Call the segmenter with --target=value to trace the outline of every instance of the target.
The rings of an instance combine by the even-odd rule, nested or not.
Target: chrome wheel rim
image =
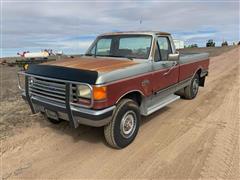
[[[136,117],[137,117],[135,112],[133,111],[127,111],[124,115],[121,121],[120,127],[121,135],[126,138],[127,138],[131,137],[134,132],[136,128]]]
[[[194,79],[193,84],[193,94],[196,95],[198,91],[199,85],[198,80],[196,79]]]

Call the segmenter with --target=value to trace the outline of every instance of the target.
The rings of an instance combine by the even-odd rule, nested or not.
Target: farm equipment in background
[[[198,48],[198,45],[197,44],[193,44],[189,46],[192,48]]]
[[[20,57],[21,55],[21,59],[17,59],[15,62],[16,65],[24,70],[26,70],[28,68],[29,64],[38,64],[50,61],[54,61],[58,59],[60,59],[63,54],[62,52],[57,53],[53,53],[52,49],[46,49],[40,52],[33,52],[25,51],[21,53],[17,53]]]
[[[27,70],[27,69],[30,63],[31,64],[38,64],[50,61],[55,61],[56,59],[57,58],[52,59],[46,58],[48,59],[42,58],[38,58],[34,59],[28,59],[16,60],[15,64],[19,67],[23,69],[23,70]]]
[[[206,47],[215,47],[215,43],[211,38],[210,40],[208,40],[207,44],[206,42]]]
[[[223,47],[224,46],[228,46],[228,42],[227,41],[223,41],[221,45]]]

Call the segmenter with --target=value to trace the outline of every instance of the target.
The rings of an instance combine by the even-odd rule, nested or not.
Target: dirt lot
[[[4,179],[45,179],[104,178],[169,178],[173,179],[200,178],[206,179],[210,178],[239,179],[239,73],[240,47],[236,48],[218,48],[208,49],[212,55],[210,66],[210,72],[206,82],[206,87],[201,89],[196,99],[192,100],[179,100],[166,107],[149,117],[144,119],[137,137],[133,144],[122,150],[114,150],[107,146],[104,140],[102,128],[94,128],[82,126],[76,129],[71,129],[66,122],[56,125],[51,124],[38,115],[31,115],[29,109],[21,99],[16,86],[16,68],[1,67],[2,84],[1,91],[2,96],[0,125],[1,139],[1,161],[0,176]]]

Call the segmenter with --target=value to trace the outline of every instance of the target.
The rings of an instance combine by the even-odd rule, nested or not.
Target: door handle
[[[172,70],[172,68],[173,70],[178,63],[176,62],[174,62],[173,66],[166,72],[163,74],[164,76],[169,74]]]

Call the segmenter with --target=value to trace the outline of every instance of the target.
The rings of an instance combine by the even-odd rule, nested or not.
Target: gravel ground
[[[134,143],[122,150],[117,150],[109,148],[104,141],[102,128],[94,128],[83,126],[72,130],[66,122],[56,125],[51,124],[39,115],[31,115],[30,110],[21,99],[16,84],[16,68],[1,66],[1,83],[1,95],[2,93],[0,126],[1,144],[1,155],[2,165],[0,176],[6,179],[57,179],[98,178],[108,179],[117,178],[147,178],[194,179],[198,178],[209,179],[215,178],[226,179],[239,179],[239,72],[239,60],[240,47],[236,48],[225,48],[205,49],[204,51],[209,51],[211,56],[209,77],[208,75],[205,87],[200,89],[198,96],[193,100],[179,100],[148,117],[144,118],[138,135]],[[198,48],[198,53],[204,50]],[[193,52],[195,48],[187,50]]]

